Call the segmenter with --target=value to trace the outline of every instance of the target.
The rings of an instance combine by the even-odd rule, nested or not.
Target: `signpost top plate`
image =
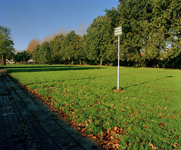
[[[116,36],[122,35],[122,26],[121,26],[114,28],[115,37]]]

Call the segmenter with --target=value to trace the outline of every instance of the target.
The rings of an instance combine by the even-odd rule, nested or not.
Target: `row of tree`
[[[44,42],[40,45],[37,45],[32,54],[34,60],[40,63],[50,62],[53,63],[68,63],[70,60],[72,63],[81,63],[107,65],[117,65],[117,37],[114,36],[114,28],[122,25],[123,33],[120,38],[121,54],[120,52],[121,65],[132,66],[150,66],[148,67],[157,66],[164,67],[181,68],[181,3],[177,0],[119,0],[120,4],[117,9],[113,8],[110,10],[105,10],[106,14],[103,16],[99,16],[95,18],[90,26],[88,27],[87,32],[84,36],[77,35],[73,30],[66,35],[58,35],[49,42]]]
[[[59,35],[58,35],[52,40],[50,42],[46,41],[41,44],[42,45],[37,45],[33,51],[32,56],[33,60],[40,63],[47,63],[45,62],[51,63],[55,63],[59,64],[61,63],[65,63],[71,60],[72,64],[73,64],[74,60],[77,64],[77,61],[81,60],[80,58],[82,55],[82,53],[80,45],[81,39],[82,37],[79,35],[75,34],[74,30],[70,32],[64,36],[63,34]]]
[[[180,0],[119,0],[120,4],[118,5],[117,9],[113,8],[110,10],[105,10],[105,15],[96,17],[87,29],[86,34],[82,35],[76,34],[74,30],[66,34],[56,34],[53,38],[49,38],[49,40],[45,40],[41,43],[38,39],[34,41],[34,47],[28,46],[27,50],[31,53],[34,60],[39,63],[49,63],[66,64],[71,62],[73,64],[83,64],[117,65],[117,37],[114,36],[114,28],[122,25],[123,33],[120,38],[120,45],[121,51],[120,53],[121,65],[130,66],[146,66],[150,67],[155,66],[177,68],[181,68],[181,5]],[[9,39],[10,44],[6,48],[11,48],[12,44]],[[1,50],[5,50],[0,42],[1,46]]]

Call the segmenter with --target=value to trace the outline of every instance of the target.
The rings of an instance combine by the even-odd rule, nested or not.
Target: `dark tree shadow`
[[[44,65],[40,66],[30,66],[26,65],[28,66],[12,67],[4,67],[4,70],[5,68],[7,73],[23,72],[38,72],[53,71],[63,71],[78,70],[83,70],[98,69],[103,69],[103,67],[93,67],[89,66],[91,67],[83,66],[47,66],[49,65],[42,66]]]
[[[162,78],[161,78],[149,81],[144,82],[137,84],[132,85],[122,88],[122,90],[125,90],[130,87],[141,85],[151,82],[152,82],[165,79],[166,78],[170,78],[174,76],[167,76]]]

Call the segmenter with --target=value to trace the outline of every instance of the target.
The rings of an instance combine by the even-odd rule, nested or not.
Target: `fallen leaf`
[[[152,150],[158,149],[159,148],[152,145],[154,144],[149,143],[149,147],[150,146]]]
[[[112,140],[116,143],[119,143],[119,140]]]
[[[112,145],[113,149],[119,149],[120,147],[120,145],[118,144],[114,144]]]
[[[175,148],[179,147],[179,144],[177,143],[175,143],[174,142],[173,147],[177,147]]]
[[[164,139],[170,140],[170,138],[166,138]]]
[[[159,123],[159,125],[163,128],[165,124],[166,123]]]
[[[83,132],[87,129],[85,128],[80,131]]]

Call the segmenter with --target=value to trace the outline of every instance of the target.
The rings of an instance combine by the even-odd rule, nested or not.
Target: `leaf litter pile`
[[[144,68],[132,68],[120,67],[120,82],[121,92],[114,91],[117,83],[117,67],[101,67],[81,66],[68,66],[54,65],[54,70],[50,69],[46,71],[46,67],[51,67],[47,65],[41,65],[32,66],[26,65],[31,69],[25,69],[23,65],[21,66],[7,68],[6,71],[16,79],[48,105],[68,121],[73,126],[77,128],[82,134],[91,138],[101,146],[106,149],[148,149],[152,150],[159,149],[181,149],[181,93],[181,74],[180,70]],[[44,68],[43,70],[36,71],[39,67]]]

